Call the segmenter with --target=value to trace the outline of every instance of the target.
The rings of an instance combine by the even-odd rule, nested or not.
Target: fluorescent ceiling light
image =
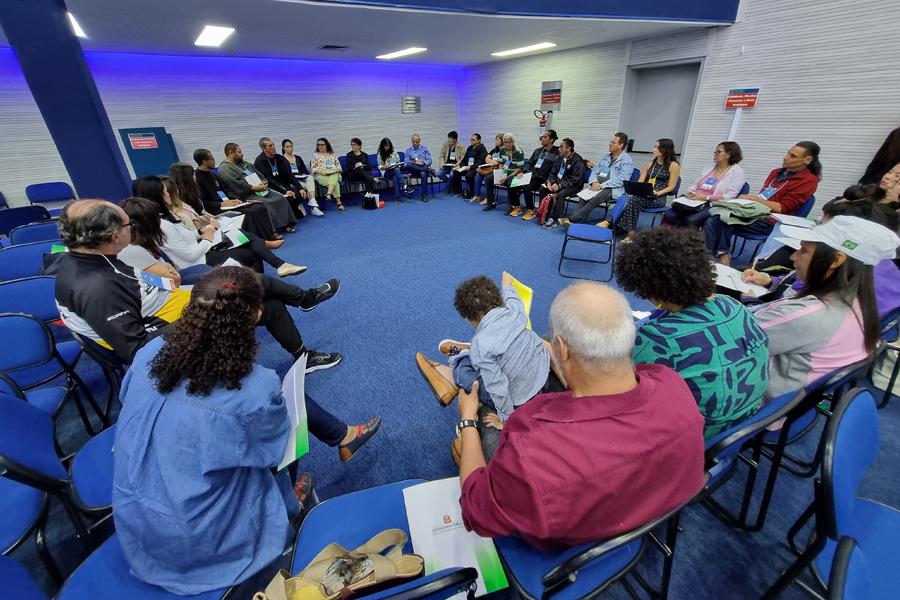
[[[377,59],[389,60],[419,53],[427,51],[427,48],[419,47],[411,47],[406,49],[386,54],[376,56]]]
[[[86,34],[80,25],[72,14],[73,13],[67,13],[67,15],[74,33],[77,37],[82,38],[87,38]]]
[[[235,30],[233,27],[225,27],[206,25],[196,40],[194,45],[201,46],[219,47]]]
[[[491,56],[499,57],[503,57],[515,55],[545,49],[556,47],[557,43],[547,42],[543,42],[524,47],[508,50],[491,53]]]

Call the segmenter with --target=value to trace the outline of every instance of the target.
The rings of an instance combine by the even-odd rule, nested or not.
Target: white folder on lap
[[[500,183],[506,176],[505,172],[501,169],[493,171],[493,180],[495,185],[499,185]]]
[[[594,190],[589,187],[584,189],[577,194],[578,197],[584,200],[589,200],[595,196],[600,193],[601,190]]]

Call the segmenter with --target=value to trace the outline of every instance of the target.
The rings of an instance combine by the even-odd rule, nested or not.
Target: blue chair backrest
[[[0,372],[7,372],[39,365],[45,363],[52,358],[54,351],[54,344],[52,336],[44,322],[37,318],[26,314],[0,313],[0,339],[7,340],[14,340],[15,344],[9,343],[0,344]]]
[[[632,174],[630,178],[631,181],[639,181],[641,170],[634,168]]]
[[[12,245],[41,241],[55,241],[60,239],[60,235],[56,220],[43,222],[31,223],[19,226],[10,231],[9,236]]]
[[[55,300],[55,278],[50,276],[39,276],[0,282],[0,313],[22,313],[32,315],[46,322],[54,321],[59,319],[59,312]]]
[[[46,208],[42,206],[24,206],[0,211],[0,235],[9,235],[12,229],[24,224],[43,221],[49,221],[51,217]]]
[[[879,442],[878,416],[874,399],[870,391],[859,388],[852,391],[838,403],[826,425],[822,470],[822,474],[825,527],[830,538],[837,539],[844,532],[853,515],[859,485],[878,452]]]
[[[50,182],[46,183],[33,184],[26,187],[26,196],[32,203],[65,202],[75,199],[74,191],[68,183],[62,182]]]
[[[52,252],[53,241],[44,241],[10,246],[0,249],[0,281],[6,281],[40,275],[43,268],[43,256]]]
[[[804,218],[808,216],[811,212],[814,206],[815,202],[815,197],[813,194],[801,207],[798,212],[796,216]]]
[[[25,568],[15,559],[9,556],[0,556],[0,585],[5,592],[11,598],[15,598],[18,600],[49,600],[38,588]]]
[[[828,600],[864,600],[872,598],[866,565],[862,550],[853,538],[846,536],[839,541],[833,560],[828,583]]]
[[[342,155],[338,157],[338,158],[341,168],[342,171],[346,171],[346,156]]]
[[[611,212],[610,219],[610,225],[611,227],[616,224],[621,217],[627,204],[628,199],[629,197],[627,193],[623,193],[616,201]]]
[[[68,476],[56,453],[54,443],[54,426],[52,418],[44,411],[12,395],[0,392],[0,457],[7,468],[14,472],[22,467],[45,477],[60,480],[68,480]],[[12,467],[8,461],[15,463]]]
[[[677,197],[680,189],[680,186],[682,182],[682,178],[680,177],[679,177],[676,183],[676,185],[671,193],[671,195]]]
[[[406,158],[405,152],[401,152],[398,152],[399,157],[401,162],[405,162]]]
[[[784,394],[765,403],[763,407],[752,416],[708,440],[705,444],[707,469],[713,464],[735,456],[741,449],[744,443],[770,424],[780,419],[805,396],[805,391],[795,392]]]
[[[378,168],[378,157],[377,153],[369,154],[370,163],[372,166],[372,171],[377,177],[380,173],[380,170]]]
[[[750,186],[748,182],[745,182],[741,188],[738,194],[738,195],[742,195],[749,194],[750,190]]]

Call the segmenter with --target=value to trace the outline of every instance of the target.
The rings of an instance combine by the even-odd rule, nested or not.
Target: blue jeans
[[[393,168],[383,172],[384,179],[388,181],[393,182],[394,198],[399,200],[404,186],[404,176],[400,168]]]
[[[442,167],[441,169],[436,171],[436,176],[440,179],[442,183],[446,184],[449,182],[452,172],[452,167]]]
[[[214,267],[204,264],[184,268],[178,272],[181,277],[181,285],[194,285],[207,273],[213,270]]]
[[[469,357],[465,356],[457,361],[453,369],[454,383],[468,392],[470,392],[473,384],[477,381],[479,384],[479,390],[478,397],[480,402],[492,411],[496,411],[496,408],[489,394],[485,388],[484,383],[478,372],[473,366]]]
[[[480,173],[475,172],[474,181],[474,187],[471,191],[472,195],[479,195],[483,184],[484,176]]]
[[[703,229],[706,245],[716,256],[730,255],[733,235],[753,234],[768,235],[772,232],[774,225],[768,221],[768,217],[764,217],[747,225],[729,225],[723,222],[718,215],[712,215],[705,223]]]
[[[431,170],[431,167],[424,165],[412,164],[408,164],[403,167],[403,171],[411,175],[411,176],[420,180],[421,195],[424,199],[426,191],[426,186],[428,182]]]

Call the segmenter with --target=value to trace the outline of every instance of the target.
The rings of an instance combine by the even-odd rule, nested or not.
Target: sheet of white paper
[[[719,263],[715,263],[717,277],[716,281],[717,285],[744,293],[749,292],[758,297],[769,292],[767,288],[759,285],[745,282],[741,280],[741,272],[728,266],[723,265]]]
[[[477,166],[479,167],[477,168],[485,168],[493,166],[489,163],[485,163]]]
[[[811,229],[816,225],[813,221],[797,216],[777,213],[773,213],[771,216],[782,224],[810,229]]]
[[[284,455],[278,469],[282,469],[308,452],[309,445],[306,408],[305,403],[305,372],[308,353],[304,353],[292,366],[283,379],[282,390],[291,424],[291,431]]]
[[[648,317],[652,314],[651,311],[632,311],[632,314],[635,320],[639,321],[644,319]]]
[[[233,210],[247,206],[251,204],[250,202],[243,202],[236,205],[229,207],[225,207],[225,210]]]
[[[508,583],[492,540],[467,531],[463,524],[459,500],[461,493],[458,476],[415,485],[404,489],[403,493],[413,550],[425,559],[425,574],[430,574],[447,567],[475,567],[479,572],[476,597],[507,587]]]
[[[219,266],[231,266],[242,267],[243,265],[234,259],[229,257],[229,258],[225,261]]]
[[[223,234],[221,229],[215,231],[213,238],[211,241],[212,246],[215,246],[219,244],[223,241]]]
[[[252,186],[256,185],[261,183],[261,179],[259,177],[256,173],[252,173],[243,177],[247,183]]]
[[[532,177],[532,172],[521,174],[515,177],[510,184],[510,187],[517,187],[526,185],[530,184]]]
[[[232,217],[219,217],[220,225],[220,229],[226,232],[238,229],[241,227],[244,219],[244,215],[240,215]]]
[[[498,169],[493,172],[494,184],[499,185],[502,180],[506,177],[506,173],[502,169]]]
[[[585,200],[589,200],[595,196],[600,193],[600,190],[594,190],[588,187],[578,192],[577,196]]]
[[[680,204],[688,207],[693,208],[699,207],[704,205],[708,202],[705,200],[696,200],[690,199],[686,197],[680,197],[673,200],[672,204]]]

